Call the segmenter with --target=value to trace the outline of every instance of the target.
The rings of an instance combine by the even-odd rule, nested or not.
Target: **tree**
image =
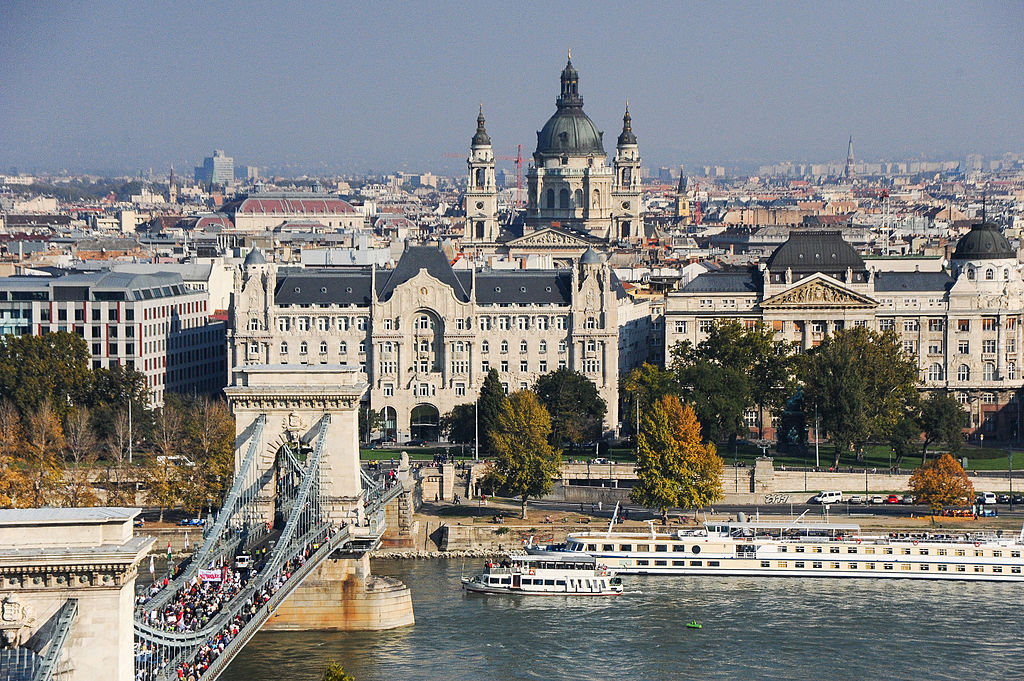
[[[665,523],[669,508],[702,507],[723,498],[721,477],[724,465],[711,443],[703,443],[700,424],[692,407],[683,405],[676,396],[665,395],[641,415],[641,425],[638,439],[637,484],[630,493],[631,500],[646,507],[659,509]]]
[[[916,469],[910,479],[910,488],[917,501],[929,505],[935,513],[947,505],[968,505],[974,498],[974,488],[963,468],[950,454],[946,453]]]
[[[158,505],[160,510],[159,521],[163,521],[165,509],[173,507],[177,500],[179,479],[177,462],[177,453],[182,433],[182,412],[177,399],[168,399],[156,415],[154,432],[157,446],[160,454],[147,468],[144,474],[148,484],[150,501]]]
[[[355,677],[346,673],[341,664],[331,661],[326,667],[323,672],[322,681],[355,681]]]
[[[442,417],[440,424],[441,429],[447,439],[452,442],[462,444],[469,444],[475,441],[476,433],[476,425],[475,418],[476,404],[470,403],[457,405],[447,414]]]
[[[379,429],[382,425],[384,421],[384,411],[373,410],[368,403],[359,407],[359,440],[365,442],[369,441],[371,433]]]
[[[152,413],[148,407],[148,393],[145,376],[141,373],[118,364],[108,369],[102,368],[94,370],[95,383],[91,401],[94,427],[99,438],[106,440],[113,434],[114,424],[120,411],[127,411],[130,402],[133,427],[133,437],[137,438],[153,431]]]
[[[524,390],[512,394],[503,404],[497,420],[497,424],[491,435],[497,457],[493,468],[495,483],[503,494],[521,496],[522,518],[526,518],[528,497],[538,498],[550,492],[553,480],[559,472],[561,463],[560,451],[553,449],[549,442],[551,430],[551,420],[547,410],[532,391]]]
[[[21,414],[27,414],[48,400],[52,411],[62,418],[69,406],[88,403],[94,377],[89,368],[90,352],[85,340],[73,333],[57,332],[34,336],[30,335],[18,336],[8,335],[0,336],[0,394],[9,397]]]
[[[493,453],[494,447],[490,434],[495,428],[504,403],[506,399],[504,390],[500,382],[498,372],[492,368],[488,373],[481,388],[478,400],[478,418],[480,438],[480,448],[487,453]]]
[[[132,505],[135,501],[134,483],[129,480],[130,476],[129,445],[132,434],[128,413],[124,410],[117,413],[114,419],[112,431],[106,442],[108,457],[105,479],[108,505]]]
[[[809,352],[800,368],[802,381],[805,385],[805,406],[815,405],[823,427],[829,434],[835,447],[834,466],[839,467],[841,452],[855,450],[861,458],[864,445],[872,438],[884,440],[917,400],[918,369],[916,359],[903,351],[902,345],[894,332],[877,333],[861,326],[837,331],[826,337],[820,345]]]
[[[20,414],[11,402],[6,398],[0,401],[0,508],[8,508],[24,505],[27,501],[27,480],[24,475],[15,465],[15,460],[20,457],[25,446]]]
[[[944,442],[951,454],[956,454],[960,449],[963,442],[963,429],[967,416],[967,412],[959,402],[949,392],[934,392],[929,398],[922,401],[921,410],[921,426],[924,432],[924,441],[922,445],[922,465],[926,464],[929,445],[937,442]]]
[[[183,475],[182,497],[186,510],[197,513],[204,507],[219,505],[225,487],[232,479],[234,463],[234,446],[235,428],[234,419],[224,401],[202,398],[192,403],[186,414],[184,430],[186,434],[184,452],[193,464],[180,468]]]
[[[34,508],[50,504],[54,501],[62,479],[62,471],[60,453],[65,445],[65,439],[59,418],[51,406],[49,399],[45,398],[41,404],[28,415],[26,459],[29,479],[29,497]]]
[[[774,330],[760,321],[749,328],[732,319],[715,321],[704,340],[694,346],[687,342],[678,344],[673,350],[672,369],[685,397],[693,404],[697,415],[709,436],[734,437],[747,431],[744,415],[747,409],[756,407],[759,414],[765,410],[772,412],[779,410],[793,390],[794,378],[795,348],[792,343],[776,340]],[[764,426],[759,420],[759,432]],[[719,381],[726,381],[724,388]]]
[[[594,441],[600,437],[603,419],[607,410],[606,402],[600,397],[596,385],[584,375],[566,368],[560,368],[554,372],[543,375],[537,379],[534,390],[538,398],[547,410],[551,418],[552,444],[558,448],[567,443],[577,444]]]
[[[669,394],[678,394],[678,387],[675,382],[675,375],[671,372],[662,370],[655,366],[646,362],[639,367],[633,369],[621,381],[620,390],[623,395],[629,397],[629,405],[628,416],[625,420],[633,427],[634,433],[638,428],[639,413],[646,410],[655,402],[662,397]]]
[[[94,491],[89,477],[98,457],[98,441],[91,425],[91,416],[88,408],[83,406],[70,409],[66,418],[64,458],[63,462],[64,476],[61,498],[63,505],[71,507],[96,506],[99,501]]]
[[[922,432],[920,414],[920,409],[915,405],[893,423],[887,434],[887,443],[893,450],[895,457],[895,464],[898,469],[902,464],[904,457],[915,450],[917,445],[920,441]]]

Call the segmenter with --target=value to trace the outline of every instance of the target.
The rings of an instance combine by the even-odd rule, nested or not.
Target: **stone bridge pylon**
[[[386,629],[414,623],[411,598],[408,588],[394,580],[375,577],[370,572],[368,551],[378,546],[386,526],[384,510],[373,505],[367,495],[379,496],[379,492],[367,492],[359,457],[358,405],[369,384],[361,380],[357,366],[336,365],[250,365],[234,368],[232,385],[225,390],[236,421],[237,442],[259,435],[257,454],[246,476],[258,485],[253,512],[260,523],[280,525],[282,513],[286,515],[302,509],[281,509],[278,498],[279,486],[289,484],[288,466],[282,464],[282,457],[302,458],[305,450],[315,441],[323,448],[320,460],[319,511],[336,529],[347,525],[360,539],[331,554],[275,611],[262,629],[266,630],[339,630]],[[236,447],[236,476],[241,473],[247,447]]]

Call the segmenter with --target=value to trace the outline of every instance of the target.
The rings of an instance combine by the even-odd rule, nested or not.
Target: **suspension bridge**
[[[201,545],[164,586],[136,606],[134,626],[135,677],[137,681],[214,680],[261,628],[324,628],[324,621],[305,622],[285,601],[300,592],[307,581],[337,581],[337,570],[327,570],[330,564],[346,563],[345,577],[371,583],[366,554],[378,546],[386,529],[388,504],[409,491],[408,468],[377,477],[359,465],[356,408],[366,385],[356,382],[352,368],[322,365],[317,367],[262,366],[241,368],[236,374],[236,384],[226,391],[237,421],[235,478],[214,521],[207,524]],[[411,602],[404,591],[408,613],[374,622],[373,629],[412,622]],[[324,607],[344,610],[347,606],[339,588]],[[391,591],[405,587],[390,583]]]

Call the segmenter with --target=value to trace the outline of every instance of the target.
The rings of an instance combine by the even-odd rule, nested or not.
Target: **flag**
[[[155,568],[154,557],[151,553],[150,555],[150,559],[149,570],[151,577],[155,579]]]
[[[185,536],[184,547],[186,551],[189,549],[189,541],[188,534],[189,533],[185,532]]]
[[[168,540],[167,551],[167,559],[169,563],[172,561],[173,557],[171,546],[171,542],[169,541]]]

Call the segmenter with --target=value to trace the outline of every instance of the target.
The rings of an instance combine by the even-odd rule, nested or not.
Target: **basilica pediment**
[[[555,228],[546,228],[529,233],[509,241],[505,244],[511,248],[534,247],[546,247],[577,248],[584,249],[590,246],[589,242],[574,235]]]
[[[841,285],[834,280],[822,276],[813,278],[808,281],[798,283],[784,291],[772,296],[761,303],[762,309],[813,308],[852,308],[869,309],[877,307],[877,301],[867,296]]]

